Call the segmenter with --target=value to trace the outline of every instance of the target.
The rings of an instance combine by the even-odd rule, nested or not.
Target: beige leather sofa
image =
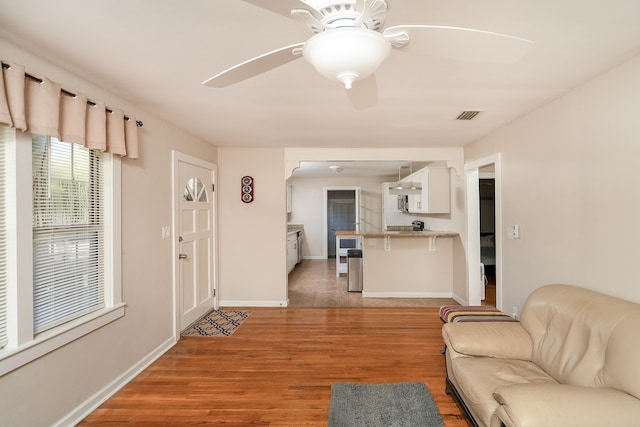
[[[503,425],[510,427],[595,426],[640,426],[640,305],[576,287],[565,285],[547,285],[536,290],[529,296],[523,308],[520,322],[470,322],[448,323],[443,326],[443,336],[446,347],[447,387],[464,406],[474,425],[497,427]]]

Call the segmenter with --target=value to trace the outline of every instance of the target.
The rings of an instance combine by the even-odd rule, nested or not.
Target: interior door
[[[328,227],[329,231],[327,235],[328,241],[328,254],[330,257],[335,256],[335,247],[336,243],[335,234],[337,230],[356,230],[356,204],[354,191],[344,192],[339,193],[351,193],[349,198],[339,197],[341,198],[331,198],[332,191],[329,194],[329,198],[327,202],[328,210],[327,215]]]
[[[216,306],[214,272],[215,265],[214,250],[215,227],[214,214],[214,169],[187,161],[178,160],[177,208],[177,243],[178,299],[177,297],[179,331],[183,330]]]
[[[354,230],[357,232],[361,231],[360,226],[360,196],[361,188],[358,186],[334,186],[332,187],[323,187],[323,206],[323,256],[327,258],[335,256],[335,231],[341,229]],[[336,202],[334,200],[349,200],[353,205],[354,219],[348,220],[349,225],[338,224],[333,218],[332,211],[337,208],[329,205]],[[341,207],[336,209],[343,209]]]

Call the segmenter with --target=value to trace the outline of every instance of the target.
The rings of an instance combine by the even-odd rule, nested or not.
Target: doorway
[[[216,165],[178,152],[173,151],[173,221],[174,257],[173,261],[174,279],[174,290],[175,326],[176,336],[192,323],[217,306],[216,290],[217,274],[215,191]]]
[[[492,164],[479,169],[479,198],[480,232],[481,270],[483,275],[482,300],[483,305],[495,306],[495,285],[496,250],[495,241],[495,180],[494,165]]]
[[[467,252],[467,265],[468,305],[481,305],[485,295],[485,286],[484,275],[493,274],[491,278],[495,283],[495,305],[498,309],[502,308],[502,241],[501,194],[500,153],[482,159],[471,162],[465,165],[467,214],[466,215],[466,230],[468,247]]]
[[[331,258],[336,256],[336,245],[335,232],[338,230],[349,230],[360,231],[360,186],[355,186],[351,187],[347,186],[341,186],[339,187],[324,187],[324,234],[324,259]]]

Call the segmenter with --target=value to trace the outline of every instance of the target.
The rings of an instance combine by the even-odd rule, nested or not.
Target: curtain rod
[[[43,83],[43,80],[37,77],[25,72],[25,77],[26,77],[39,83]],[[77,95],[61,87],[61,92],[67,95],[75,98]],[[139,120],[136,120],[136,127],[143,127],[143,122]],[[3,62],[2,64],[2,68],[9,69],[10,65]],[[92,101],[87,100],[87,104],[94,106],[97,104]],[[107,113],[112,113],[113,111],[107,107],[105,109]],[[127,116],[123,117],[127,120],[131,119]]]

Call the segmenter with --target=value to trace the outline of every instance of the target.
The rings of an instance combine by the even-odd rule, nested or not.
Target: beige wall
[[[219,261],[219,276],[220,304],[230,306],[246,305],[257,306],[275,306],[286,305],[287,294],[286,247],[286,186],[282,172],[284,165],[284,148],[242,148],[220,147],[218,151],[219,160],[218,175],[219,192],[218,197],[219,243],[220,252]],[[247,205],[240,200],[240,180],[245,175],[253,176],[254,180],[255,201]]]
[[[577,285],[640,302],[637,268],[640,236],[640,192],[637,187],[640,182],[640,127],[637,116],[640,111],[640,57],[636,57],[544,107],[506,126],[465,149],[466,161],[473,160],[498,152],[502,152],[502,197],[504,226],[520,224],[521,240],[503,240],[504,282],[503,308],[509,312],[513,306],[521,307],[530,292],[544,283],[565,283]]]
[[[122,283],[124,301],[127,305],[125,316],[102,328],[24,366],[0,378],[0,412],[5,426],[48,426],[52,425],[123,375],[131,375],[130,369],[157,350],[173,344],[173,319],[172,248],[171,239],[161,240],[161,227],[171,225],[171,150],[175,149],[214,163],[218,161],[216,148],[172,126],[119,97],[46,62],[1,39],[0,48],[2,59],[24,64],[29,72],[46,75],[61,84],[66,89],[86,92],[90,98],[105,100],[107,104],[119,108],[145,122],[144,127],[139,130],[140,160],[123,159],[122,164]]]

